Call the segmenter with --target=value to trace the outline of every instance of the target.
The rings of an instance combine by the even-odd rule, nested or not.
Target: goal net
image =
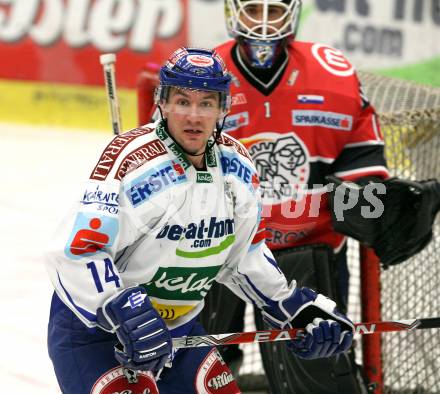
[[[394,176],[413,180],[440,179],[440,89],[437,89],[361,72],[360,77],[366,89],[367,94],[379,113],[386,146],[385,152],[389,168]],[[381,315],[383,320],[437,317],[440,313],[440,223],[437,219],[434,230],[434,239],[424,250],[404,263],[380,271],[380,291]],[[390,393],[440,393],[440,331],[436,329],[408,332],[383,334],[380,352],[382,360],[383,392]],[[369,308],[368,302],[363,302],[363,308]]]
[[[378,113],[386,145],[385,154],[392,175],[413,180],[440,179],[440,89],[430,87],[361,71],[359,75],[367,95]],[[382,320],[388,320],[435,317],[440,316],[440,223],[438,218],[434,229],[434,239],[424,250],[404,263],[384,269],[373,259],[369,261],[370,255],[360,254],[357,242],[349,241],[350,290],[349,303],[349,316],[355,321],[361,321],[363,312],[379,312],[379,306],[370,300],[379,299]],[[356,346],[359,361],[363,362],[368,376],[374,376],[379,385],[375,393],[440,393],[440,329],[430,329],[407,332],[382,334],[362,356],[361,346]],[[242,389],[265,389],[264,373],[257,345],[244,345],[243,349],[245,354],[244,363],[240,370],[239,379]],[[253,313],[249,307],[246,314],[246,330],[254,330]],[[378,284],[368,283],[367,274],[378,271]],[[364,277],[364,293],[368,293],[367,301],[361,302],[360,291],[362,276]],[[375,352],[380,356],[375,358],[369,355]],[[364,336],[357,341],[366,341],[368,336]],[[365,270],[361,275],[360,266]]]

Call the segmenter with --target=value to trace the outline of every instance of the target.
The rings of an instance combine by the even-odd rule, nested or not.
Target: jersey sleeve
[[[389,174],[384,155],[384,143],[377,115],[373,107],[366,96],[359,81],[358,82],[359,89],[356,95],[359,105],[359,109],[357,115],[354,120],[353,129],[349,140],[333,164],[333,171],[334,175],[345,180],[349,180],[353,181],[366,176],[376,176],[382,178],[388,178]]]
[[[265,243],[265,239],[258,240],[258,233],[252,237],[250,244],[243,239],[242,242],[238,242],[236,246],[231,252],[236,254],[230,260],[228,265],[222,271],[224,280],[218,280],[223,283],[240,298],[249,303],[253,303],[257,307],[261,309],[262,307],[286,298],[291,294],[296,284],[294,280],[289,287],[284,275],[278,266],[271,252]],[[237,232],[241,230],[243,235],[246,233],[245,228],[249,223],[242,222],[237,228]]]
[[[271,252],[266,245],[265,240],[266,233],[262,211],[257,173],[254,167],[249,167],[253,170],[252,177],[253,181],[247,184],[236,182],[234,193],[235,203],[235,211],[234,220],[236,224],[236,239],[231,249],[226,262],[217,277],[217,281],[224,284],[238,296],[246,302],[250,302],[260,308],[274,301],[278,301],[290,295],[296,285],[293,281],[293,288],[288,286],[286,278],[279,268]]]
[[[125,246],[133,242],[138,236],[135,225],[131,223],[130,207],[123,193],[123,182],[110,175],[104,165],[116,160],[117,146],[119,136],[114,139],[101,156],[89,180],[83,185],[71,210],[60,225],[58,230],[51,242],[45,257],[46,266],[52,282],[59,297],[87,326],[92,327],[96,325],[96,312],[106,299],[122,288],[124,284],[115,262],[118,254]]]

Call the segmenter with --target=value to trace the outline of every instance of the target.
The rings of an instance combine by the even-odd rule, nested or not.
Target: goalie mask
[[[240,44],[244,49],[252,67],[266,68],[270,68],[279,54],[291,39],[295,37],[298,28],[299,18],[301,10],[301,0],[225,0],[225,11],[227,28],[230,35],[238,40]]]

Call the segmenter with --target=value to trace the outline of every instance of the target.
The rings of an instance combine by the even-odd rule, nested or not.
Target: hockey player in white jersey
[[[296,356],[308,359],[331,356],[347,350],[352,343],[353,323],[337,310],[334,302],[306,288],[297,288],[295,282],[288,284],[265,244],[257,173],[245,148],[233,138],[221,134],[222,124],[230,106],[229,86],[231,78],[218,54],[209,50],[182,48],[174,52],[160,72],[160,85],[155,99],[163,117],[159,121],[116,136],[102,153],[79,195],[75,211],[63,225],[63,230],[56,235],[47,256],[47,268],[55,289],[51,307],[48,338],[49,352],[61,390],[64,394],[147,393],[238,393],[239,389],[229,370],[215,349],[203,347],[173,351],[171,338],[205,333],[196,318],[203,307],[203,300],[214,280],[224,284],[240,297],[260,308],[267,321],[277,328],[307,327],[305,332],[295,340],[285,342]]]

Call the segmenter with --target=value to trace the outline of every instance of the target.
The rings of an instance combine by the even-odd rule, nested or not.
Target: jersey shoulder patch
[[[344,97],[356,101],[356,105],[360,105],[359,90],[359,81],[354,66],[347,60],[342,52],[325,44],[305,42],[295,42],[289,46],[289,52],[291,57],[298,60],[293,63],[293,67],[298,69],[298,75],[296,86],[301,89],[313,90],[314,94],[321,94],[325,97],[329,94],[334,97]]]
[[[155,128],[147,126],[143,126],[131,130],[116,136],[112,140],[103,151],[99,159],[90,176],[90,179],[98,181],[105,181],[111,173],[115,179],[120,180],[130,171],[137,168],[145,162],[166,153],[165,146],[158,140],[153,132]]]
[[[355,69],[354,67],[341,51],[328,45],[320,43],[314,43],[310,45],[310,52],[312,57],[319,65],[321,67],[329,73],[337,77],[352,77],[355,73]]]
[[[230,148],[235,152],[236,152],[245,157],[252,162],[252,159],[249,153],[245,147],[237,140],[231,136],[226,134],[221,134],[221,136],[218,141],[219,144]]]

